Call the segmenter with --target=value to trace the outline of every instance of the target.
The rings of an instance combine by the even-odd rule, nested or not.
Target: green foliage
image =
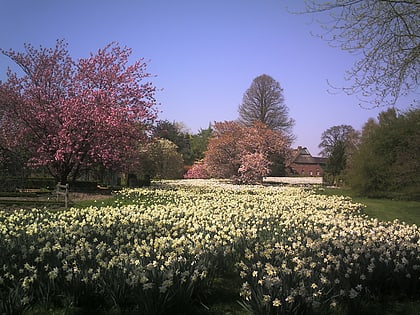
[[[156,138],[166,139],[170,141],[176,145],[176,151],[181,154],[183,160],[185,165],[191,165],[194,161],[191,153],[190,142],[191,137],[189,133],[185,131],[184,123],[176,122],[171,122],[167,120],[162,120],[157,122],[153,135]]]
[[[351,125],[340,125],[331,127],[324,131],[321,137],[321,142],[318,147],[321,148],[321,156],[328,158],[325,170],[324,177],[329,184],[337,185],[343,182],[343,176],[348,162],[356,149],[360,135]]]
[[[170,122],[167,120],[160,120],[157,124],[153,133],[154,139],[163,139],[168,140],[174,144],[176,152],[171,149],[166,152],[170,156],[163,156],[163,152],[150,152],[157,149],[152,147],[157,145],[148,146],[142,151],[148,151],[146,158],[142,153],[142,168],[146,170],[152,177],[164,178],[166,179],[182,177],[185,169],[189,169],[194,163],[204,158],[204,153],[207,149],[208,142],[213,132],[211,125],[206,129],[200,129],[197,134],[190,134],[182,123],[176,122]],[[170,170],[170,172],[166,171],[159,171],[162,167]],[[179,163],[180,156],[182,163]]]
[[[14,149],[13,151],[3,148],[4,144],[2,142],[1,135],[0,138],[0,176],[25,176],[25,173],[27,173],[27,166],[25,161],[28,159],[27,154],[24,149],[20,146]]]
[[[286,176],[285,157],[285,156],[278,153],[279,152],[275,152],[268,156],[270,163],[271,163],[269,167],[270,171],[269,176],[278,176],[276,177]]]
[[[337,176],[345,169],[346,165],[346,159],[345,146],[344,142],[340,141],[338,141],[334,146],[330,155],[327,161],[325,171],[333,176]]]
[[[420,161],[418,157],[420,156],[420,109],[412,110],[405,113],[398,115],[393,108],[381,113],[377,123],[371,120],[366,123],[363,129],[361,143],[358,150],[354,156],[348,177],[351,187],[361,195],[373,197],[385,197],[411,199],[420,200]]]
[[[198,161],[204,158],[204,154],[207,149],[208,142],[211,137],[213,132],[213,128],[210,126],[206,129],[200,129],[198,133],[194,135],[192,135],[190,141],[191,155],[193,159],[193,161]]]
[[[69,184],[69,188],[71,191],[82,192],[94,192],[98,191],[98,183],[93,181],[75,181],[70,183]]]
[[[138,171],[139,175],[147,175],[152,178],[167,179],[172,179],[181,178],[184,172],[182,155],[177,150],[176,144],[166,139],[158,139],[143,147],[140,153],[141,165]]]

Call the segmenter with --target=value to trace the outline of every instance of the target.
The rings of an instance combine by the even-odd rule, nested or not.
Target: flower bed
[[[238,272],[243,279],[240,300],[256,314],[301,313],[344,306],[350,308],[363,298],[396,293],[409,295],[418,292],[420,271],[419,228],[396,222],[382,223],[363,216],[361,205],[352,203],[348,198],[320,196],[301,188],[250,186],[234,186],[213,181],[180,181],[147,188],[120,191],[114,206],[75,209],[59,212],[35,209],[10,212],[0,211],[0,313],[15,313],[37,305],[66,308],[70,305],[82,308],[131,310],[146,314],[175,313],[196,306],[212,285],[212,280],[226,270]]]

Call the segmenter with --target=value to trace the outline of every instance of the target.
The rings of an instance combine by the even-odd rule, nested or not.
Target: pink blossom
[[[76,62],[71,59],[63,41],[58,41],[55,48],[44,48],[36,49],[30,45],[25,45],[26,51],[22,53],[11,51],[2,51],[24,69],[25,74],[20,78],[9,71],[7,81],[0,85],[0,110],[4,113],[1,128],[1,138],[11,150],[22,142],[31,152],[30,165],[35,166],[44,165],[59,180],[63,182],[70,176],[76,176],[80,169],[96,163],[115,168],[134,163],[139,141],[145,141],[147,137],[146,131],[150,128],[157,115],[155,98],[155,88],[151,83],[143,81],[151,76],[146,71],[146,64],[140,59],[129,65],[128,60],[131,54],[131,49],[112,43],[87,58],[80,59]]]

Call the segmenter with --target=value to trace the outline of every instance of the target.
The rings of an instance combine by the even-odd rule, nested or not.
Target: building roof
[[[313,157],[314,161],[315,160],[317,164],[324,165],[326,164],[328,159],[323,157]]]
[[[293,150],[292,155],[292,157],[288,165],[295,164],[325,164],[327,159],[326,158],[318,157],[313,157],[310,153],[306,147],[303,147],[299,146],[298,148]]]

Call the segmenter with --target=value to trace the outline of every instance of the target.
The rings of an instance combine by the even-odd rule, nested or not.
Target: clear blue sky
[[[341,93],[334,95],[329,93],[327,80],[337,86],[345,85],[344,76],[345,70],[350,68],[357,56],[329,47],[327,43],[310,34],[320,29],[311,16],[290,14],[289,10],[296,11],[303,8],[303,0],[87,0],[0,0],[0,48],[22,51],[24,42],[53,48],[57,39],[65,39],[69,45],[69,51],[74,59],[85,57],[113,41],[133,49],[133,57],[150,60],[148,71],[157,76],[153,81],[157,87],[164,90],[157,93],[161,119],[182,122],[193,133],[215,121],[234,120],[238,118],[238,107],[246,90],[254,78],[262,74],[268,74],[278,81],[284,90],[284,96],[292,118],[296,121],[294,134],[298,137],[294,145],[306,146],[313,155],[318,155],[321,133],[333,125],[348,124],[359,130],[369,117],[374,117],[385,108],[370,110],[360,108],[358,98]],[[7,57],[0,55],[0,80],[5,80],[7,66],[12,68],[13,64]],[[409,102],[402,100],[398,107],[403,109],[408,108]]]

